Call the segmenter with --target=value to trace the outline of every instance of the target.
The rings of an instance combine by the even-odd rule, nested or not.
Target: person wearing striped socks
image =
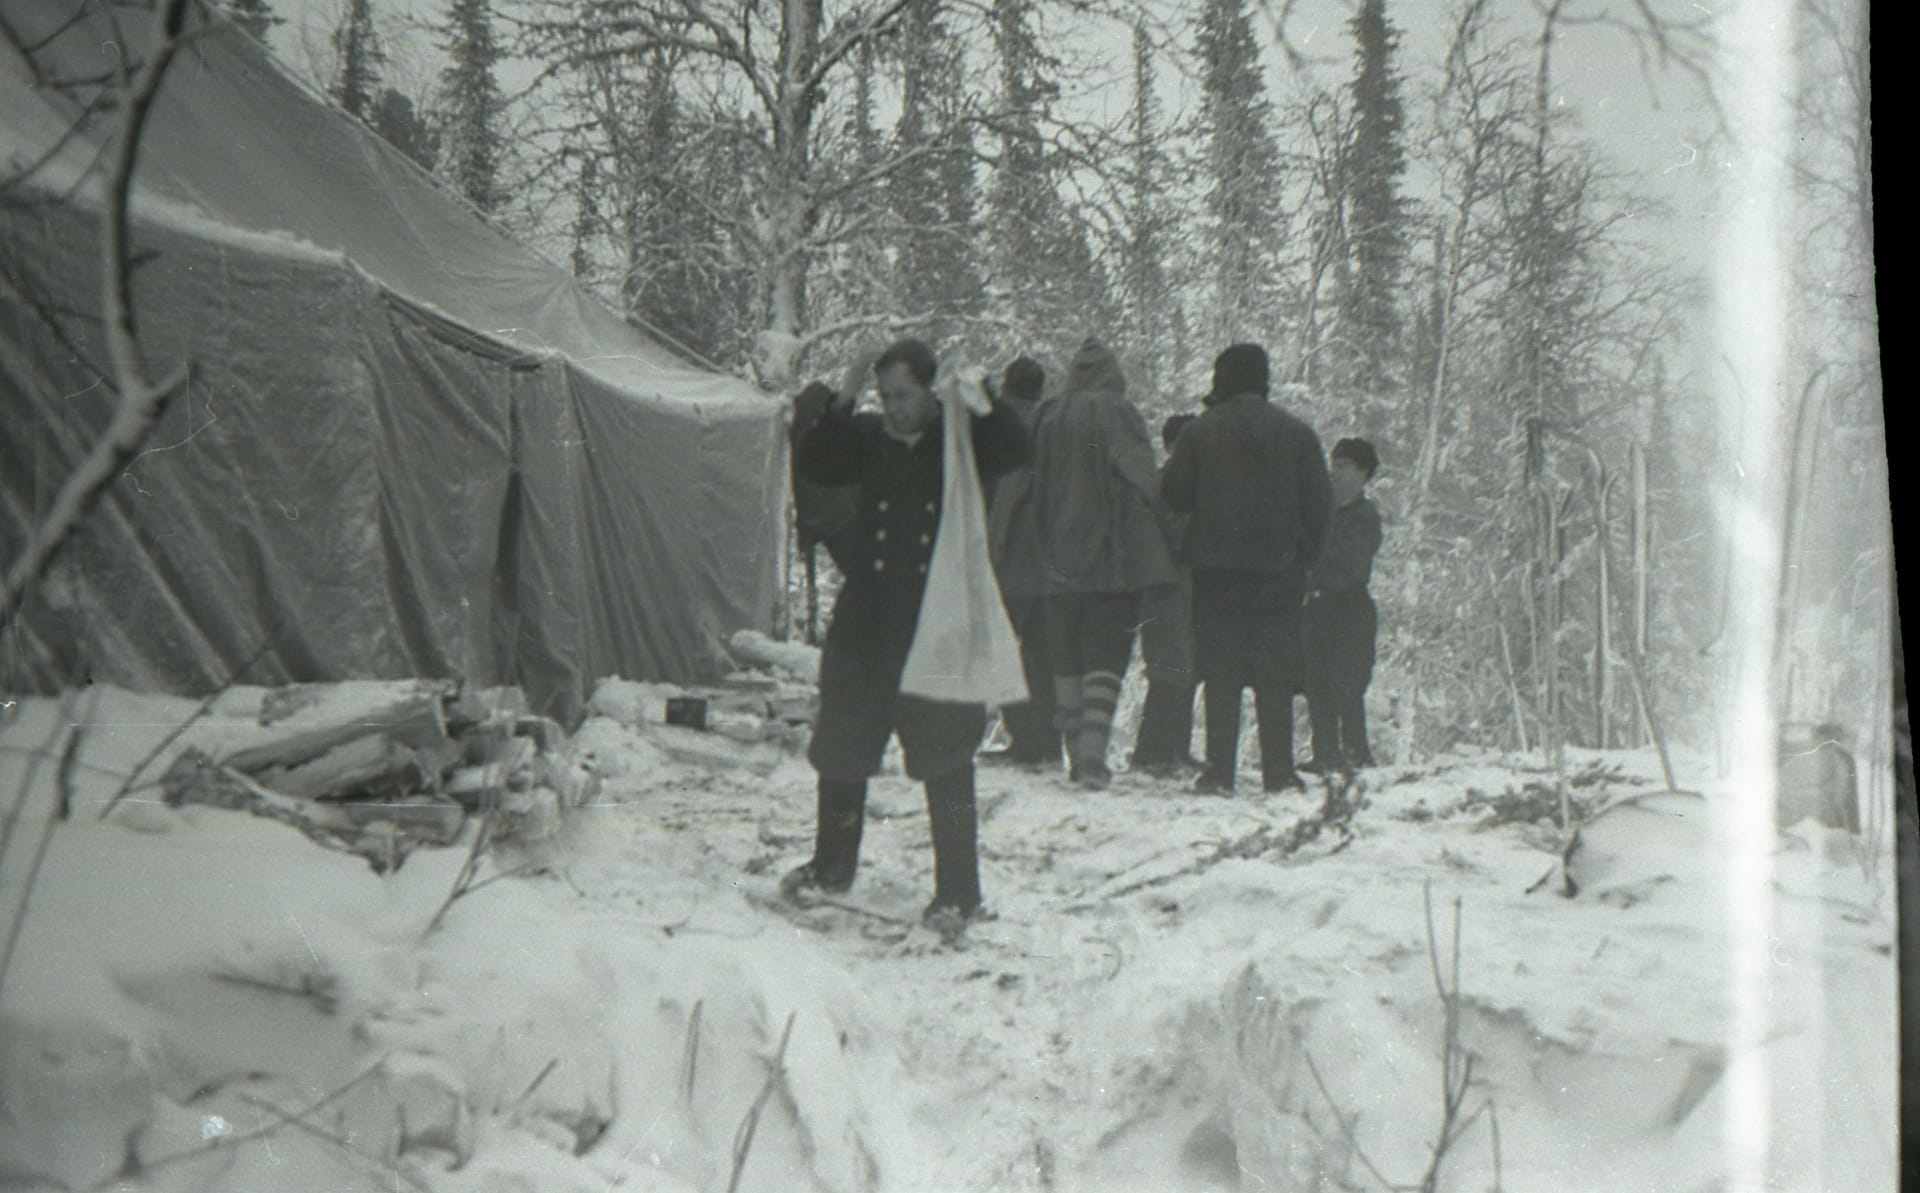
[[[1033,425],[1034,500],[1046,597],[1045,613],[1057,709],[1070,760],[1070,776],[1077,785],[1098,790],[1110,783],[1107,755],[1115,709],[1147,590],[1175,584],[1177,577],[1157,509],[1158,476],[1150,434],[1143,416],[1128,398],[1126,380],[1116,355],[1096,339],[1088,338],[1075,355],[1059,394],[1041,405]]]

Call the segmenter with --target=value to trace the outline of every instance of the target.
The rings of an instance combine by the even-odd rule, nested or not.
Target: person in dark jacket
[[[1199,685],[1193,657],[1191,604],[1192,581],[1190,568],[1179,564],[1177,583],[1150,596],[1144,609],[1140,637],[1147,684],[1140,724],[1129,766],[1137,772],[1170,776],[1201,767],[1191,756],[1194,699]],[[1181,431],[1198,416],[1180,412],[1169,417],[1162,426],[1162,444],[1169,457]],[[1169,544],[1177,560],[1182,557],[1186,518],[1168,513],[1165,520]]]
[[[1231,793],[1237,767],[1241,690],[1254,688],[1265,789],[1304,788],[1293,761],[1292,697],[1301,684],[1300,619],[1306,567],[1321,551],[1331,505],[1328,475],[1318,437],[1309,425],[1269,402],[1269,360],[1258,344],[1232,344],[1216,358],[1208,409],[1180,435],[1163,475],[1162,492],[1170,510],[1190,515],[1184,550],[1194,576],[1193,610],[1197,669],[1205,687],[1206,769],[1195,784],[1200,792]]]
[[[805,479],[796,468],[790,475],[797,546],[803,560],[807,601],[806,630],[808,642],[817,642],[817,547],[824,547],[836,568],[845,573],[843,556],[855,531],[855,492],[851,486],[817,484]],[[831,385],[816,380],[807,385],[794,397],[788,429],[790,458],[797,458],[800,442],[836,397],[837,392]]]
[[[818,779],[816,844],[812,858],[782,878],[782,893],[797,900],[810,891],[843,892],[856,877],[868,778],[877,771],[889,737],[898,734],[908,776],[925,784],[935,861],[935,891],[925,917],[934,924],[963,923],[981,910],[973,758],[986,724],[984,706],[933,701],[900,693],[900,679],[916,630],[941,509],[944,473],[942,406],[934,392],[937,358],[924,342],[898,340],[870,362],[882,406],[879,414],[853,412],[869,368],[865,358],[855,363],[835,400],[802,439],[795,467],[813,484],[857,486],[856,527],[846,554],[846,577],[833,611],[820,663],[819,710],[808,754]],[[1030,440],[1015,410],[993,402],[985,386],[967,395],[977,467],[986,480],[1027,462]]]
[[[1040,407],[1033,429],[1035,511],[1046,595],[1046,616],[1056,704],[1075,784],[1097,790],[1111,783],[1107,755],[1115,712],[1145,593],[1174,584],[1176,575],[1159,514],[1155,460],[1146,421],[1127,396],[1126,380],[1117,356],[1097,339],[1088,338],[1077,352],[1059,393]]]
[[[1306,691],[1312,735],[1311,759],[1302,768],[1319,774],[1373,765],[1366,729],[1364,695],[1374,666],[1377,613],[1367,589],[1373,560],[1382,542],[1381,517],[1363,492],[1380,465],[1376,449],[1365,439],[1345,438],[1332,448],[1329,472],[1334,507],[1326,540],[1306,579],[1307,589],[1302,617]]]
[[[1004,604],[1018,641],[1030,698],[999,710],[1009,741],[1005,749],[981,755],[1027,766],[1059,767],[1062,754],[1062,738],[1056,715],[1047,640],[1041,564],[1032,497],[1033,472],[1030,465],[1004,474],[994,482],[988,503],[990,550]],[[1047,378],[1043,367],[1030,357],[1021,355],[1006,366],[995,399],[1012,407],[1031,431]]]

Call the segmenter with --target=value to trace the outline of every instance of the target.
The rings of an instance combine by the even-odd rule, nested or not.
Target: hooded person
[[[1044,585],[1034,513],[1032,466],[1026,466],[1004,474],[994,481],[988,500],[989,548],[1002,598],[1020,646],[1021,661],[1029,693],[1027,700],[1001,707],[1000,714],[1009,744],[1002,750],[983,752],[982,756],[1026,766],[1059,767],[1063,741],[1056,721],[1043,597]],[[995,398],[1013,409],[1030,429],[1040,404],[1046,379],[1044,368],[1029,356],[1020,356],[1006,366]]]
[[[1156,498],[1158,478],[1151,438],[1144,418],[1128,398],[1126,380],[1116,355],[1097,340],[1089,337],[1076,353],[1058,394],[1040,407],[1033,429],[1035,515],[1043,577],[1048,638],[1057,717],[1067,744],[1073,781],[1097,790],[1110,782],[1107,754],[1122,678],[1126,672],[1145,593],[1177,581]]]
[[[1301,685],[1300,617],[1307,567],[1319,556],[1327,531],[1333,496],[1319,438],[1309,425],[1270,402],[1268,358],[1260,345],[1232,344],[1217,357],[1206,411],[1180,433],[1162,477],[1162,493],[1170,510],[1189,516],[1183,551],[1192,570],[1195,662],[1205,690],[1206,768],[1195,789],[1224,794],[1233,791],[1239,744],[1241,691],[1254,688],[1264,784],[1269,791],[1305,787],[1294,765],[1292,698]]]

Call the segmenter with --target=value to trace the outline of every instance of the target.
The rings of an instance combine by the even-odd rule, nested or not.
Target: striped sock
[[[1104,770],[1111,730],[1123,678],[1113,672],[1095,671],[1081,677],[1082,720],[1076,740],[1075,756],[1084,769]]]

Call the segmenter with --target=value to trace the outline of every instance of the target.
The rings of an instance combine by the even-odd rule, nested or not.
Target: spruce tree
[[[1171,299],[1165,240],[1169,225],[1163,197],[1167,170],[1162,142],[1161,107],[1155,83],[1152,47],[1143,26],[1136,26],[1134,33],[1134,107],[1131,133],[1132,153],[1126,200],[1126,250],[1123,288],[1131,369],[1146,394],[1157,394],[1170,348],[1168,314],[1178,307]]]
[[[896,153],[917,155],[913,166],[893,172],[889,197],[901,231],[895,263],[895,293],[913,315],[953,316],[976,302],[980,287],[971,256],[973,221],[972,142],[955,123],[952,104],[956,97],[959,53],[939,12],[939,0],[910,0],[905,12],[901,42],[902,100],[895,131]]]
[[[230,19],[251,36],[264,44],[272,27],[284,23],[282,18],[273,13],[269,0],[227,0],[226,7]]]
[[[1052,77],[1060,63],[1043,48],[1035,32],[1033,0],[996,0],[991,13],[999,77],[999,160],[994,171],[990,204],[991,259],[995,290],[1002,296],[1002,313],[1027,341],[1080,336],[1095,328],[1110,339],[1114,323],[1112,294],[1098,266],[1086,232],[1062,197],[1066,178],[1061,155],[1049,145],[1049,131],[1058,126],[1053,106],[1061,91]]]
[[[495,77],[495,67],[500,55],[493,31],[489,0],[451,0],[446,27],[449,64],[443,73],[446,96],[449,169],[455,185],[482,213],[496,211],[504,196],[499,177],[503,148],[499,126],[503,104]]]
[[[369,123],[382,138],[426,170],[433,170],[437,161],[440,132],[427,120],[423,118],[410,98],[393,88],[385,86],[374,104]]]
[[[1201,77],[1200,137],[1204,159],[1204,262],[1213,292],[1210,331],[1223,343],[1235,339],[1272,340],[1278,330],[1274,302],[1278,251],[1285,238],[1280,199],[1280,162],[1263,64],[1245,0],[1208,0],[1200,18],[1196,47]]]
[[[1350,86],[1353,120],[1350,146],[1343,156],[1353,268],[1347,275],[1351,289],[1341,297],[1347,342],[1355,346],[1353,382],[1363,395],[1377,395],[1403,378],[1399,288],[1408,252],[1408,209],[1398,190],[1405,171],[1404,115],[1399,78],[1392,63],[1399,35],[1385,14],[1384,0],[1365,0],[1348,24],[1356,43],[1356,70]]]
[[[330,90],[331,97],[349,114],[363,121],[370,120],[374,104],[380,89],[380,69],[385,60],[374,25],[371,0],[350,0],[341,23],[332,36],[336,54],[336,75]]]

